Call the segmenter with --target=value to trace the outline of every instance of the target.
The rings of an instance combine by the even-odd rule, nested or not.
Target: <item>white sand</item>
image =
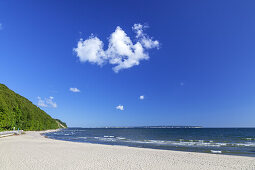
[[[134,148],[122,146],[114,146],[95,144],[79,143],[53,140],[42,137],[39,132],[26,132],[27,134],[23,135],[0,138],[0,170],[14,170],[31,169],[36,170],[45,169],[50,170],[61,169],[103,169],[101,170],[109,169],[113,170],[114,169],[142,169],[146,170],[153,169],[157,170],[162,169],[187,169],[191,170],[196,169],[201,169],[205,170],[210,169],[214,170],[225,169],[235,169],[239,170],[244,169],[255,169],[255,158],[251,157],[235,156],[222,155],[218,154],[194,153],[175,151],[161,150],[138,148]]]

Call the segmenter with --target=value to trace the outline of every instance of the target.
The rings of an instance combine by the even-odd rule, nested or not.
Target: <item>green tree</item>
[[[14,127],[25,130],[39,130],[56,129],[60,127],[59,124],[60,123],[66,127],[65,123],[59,120],[54,119],[45,112],[35,105],[32,102],[25,98],[14,92],[4,85],[0,83],[0,130],[10,130]]]

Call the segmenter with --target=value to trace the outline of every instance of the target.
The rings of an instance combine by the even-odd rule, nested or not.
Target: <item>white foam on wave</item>
[[[255,143],[249,142],[247,143],[238,143],[234,145],[241,146],[254,147],[255,147]]]
[[[77,137],[80,139],[87,139],[87,137]]]
[[[109,138],[99,138],[99,140],[103,141],[107,141],[110,142],[108,141],[113,142],[117,140],[115,138],[111,138],[107,137]]]
[[[198,141],[192,140],[185,141],[183,140],[175,141],[171,141],[153,140],[125,140],[125,142],[138,143],[143,143],[160,145],[164,145],[181,146],[199,147],[244,147],[242,146],[249,147],[255,147],[255,143],[250,142],[248,143],[218,143],[211,141],[206,142],[203,140],[196,140]]]
[[[211,153],[217,154],[221,154],[223,152],[221,151],[215,150],[211,150]]]
[[[255,138],[243,138],[243,140],[251,141],[255,140]]]
[[[103,136],[106,138],[114,138],[114,136]]]
[[[159,140],[135,140],[127,139],[123,137],[118,137],[105,135],[104,137],[79,137],[84,139],[91,138],[92,138],[103,141],[116,142],[118,141],[130,143],[152,144],[159,145],[179,146],[196,147],[219,147],[217,148],[224,147],[255,147],[255,142],[249,142],[239,143],[215,142],[211,140],[206,141],[204,140],[190,140],[178,139],[177,141]],[[63,134],[66,135],[71,135],[69,134]]]

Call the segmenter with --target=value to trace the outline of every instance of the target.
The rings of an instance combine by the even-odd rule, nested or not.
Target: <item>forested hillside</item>
[[[64,126],[59,126],[64,124],[65,128],[66,126],[64,123],[59,120],[54,119],[45,112],[35,105],[32,102],[25,98],[14,92],[4,85],[0,83],[0,130],[12,130],[14,126],[16,129],[29,130],[41,130],[62,128]]]

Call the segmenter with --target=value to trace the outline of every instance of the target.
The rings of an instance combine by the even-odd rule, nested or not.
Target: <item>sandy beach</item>
[[[145,169],[143,170],[154,169],[156,170],[161,169],[209,169],[215,170],[224,169],[255,169],[255,158],[251,157],[222,155],[218,154],[195,153],[176,151],[162,150],[139,148],[135,148],[123,146],[114,146],[95,144],[70,142],[54,140],[46,138],[39,134],[43,132],[27,132],[23,135],[0,138],[0,170],[33,169],[33,170],[48,169],[105,169],[133,169]]]

